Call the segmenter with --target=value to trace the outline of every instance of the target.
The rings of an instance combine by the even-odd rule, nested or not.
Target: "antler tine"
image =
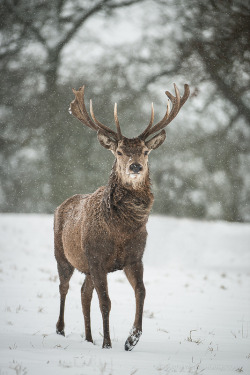
[[[142,139],[146,139],[149,135],[154,133],[154,132],[158,130],[153,130],[157,127],[155,126],[161,125],[166,122],[169,116],[170,108],[170,104],[168,99],[167,104],[167,109],[165,114],[162,120],[151,128],[150,123],[148,126],[145,130],[139,137]]]
[[[72,114],[79,120],[84,124],[90,128],[96,131],[98,130],[98,128],[95,123],[91,120],[87,112],[84,102],[84,86],[81,86],[77,92],[75,89],[71,89],[75,95],[75,99],[70,103],[70,109]]]
[[[93,121],[97,124],[99,128],[97,129],[101,129],[100,128],[106,132],[107,132],[115,138],[116,141],[118,138],[117,133],[115,132],[111,129],[97,120],[94,114],[92,102],[92,100],[90,100],[90,111]]]
[[[150,121],[148,125],[141,135],[140,134],[139,138],[144,139],[145,136],[152,126],[154,119],[154,108],[153,103],[152,101],[151,108],[151,117]]]
[[[90,110],[93,121],[92,120],[87,112],[84,100],[84,86],[81,86],[78,91],[74,89],[72,89],[73,93],[75,94],[75,98],[70,104],[70,109],[72,114],[79,120],[84,124],[90,128],[96,131],[100,130],[108,135],[113,137],[115,139],[113,140],[118,140],[118,134],[114,131],[100,122],[96,119],[93,110],[92,102],[90,99]]]
[[[184,93],[182,97],[181,96],[180,104],[180,108],[182,107],[188,98],[190,94],[189,84],[188,86],[188,84],[184,84]]]
[[[175,92],[176,96],[175,97],[168,91],[165,92],[165,93],[169,98],[172,103],[172,108],[169,116],[166,122],[166,125],[164,123],[164,127],[165,126],[173,120],[176,116],[178,113],[180,109],[180,94],[178,89],[175,83],[174,84]]]
[[[119,122],[118,118],[117,109],[117,103],[115,103],[114,108],[114,117],[116,125],[118,138],[120,140],[122,139],[122,135]]]
[[[165,115],[161,121],[156,124],[150,129],[145,133],[145,132],[142,133],[143,137],[143,139],[145,139],[149,136],[161,130],[169,124],[177,115],[180,109],[184,104],[188,98],[190,91],[189,92],[189,87],[186,83],[184,86],[184,93],[183,97],[180,97],[179,91],[176,85],[177,84],[174,84],[175,94],[176,96],[172,95],[169,91],[164,92],[168,97],[172,103],[172,108],[169,115],[169,100],[168,103],[168,107]]]

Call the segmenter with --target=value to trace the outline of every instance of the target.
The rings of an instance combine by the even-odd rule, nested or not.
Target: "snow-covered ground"
[[[96,293],[92,303],[92,331],[95,345],[85,342],[83,334],[83,321],[80,298],[80,288],[85,276],[77,272],[73,275],[66,303],[66,337],[56,335],[55,329],[59,308],[58,280],[55,260],[53,254],[52,215],[23,215],[1,214],[0,219],[0,287],[1,294],[0,315],[0,375],[11,374],[57,375],[68,374],[137,375],[190,374],[250,374],[250,225],[219,222],[205,222],[156,216],[150,218],[148,226],[149,237],[144,259],[146,295],[142,338],[132,352],[124,352],[124,343],[133,322],[135,305],[133,292],[123,273],[119,271],[109,275],[109,287],[112,304],[110,323],[113,348],[109,350],[102,349],[102,323]]]

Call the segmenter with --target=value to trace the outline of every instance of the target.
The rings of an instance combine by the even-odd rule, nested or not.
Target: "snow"
[[[85,276],[77,272],[73,275],[66,303],[65,321],[66,338],[54,333],[59,310],[58,278],[55,260],[53,254],[53,219],[51,215],[28,215],[0,214],[0,286],[1,294],[0,317],[0,374],[34,374],[39,375],[75,374],[121,375],[182,374],[250,374],[250,335],[249,331],[250,315],[250,224],[199,221],[156,216],[151,216],[148,225],[149,238],[144,259],[146,295],[142,336],[133,351],[124,351],[124,344],[132,327],[135,309],[134,293],[121,270],[109,275],[109,289],[112,306],[110,318],[112,349],[102,349],[102,322],[97,298],[95,293],[92,304],[92,333],[96,345],[85,342],[83,332],[83,321],[79,290]]]

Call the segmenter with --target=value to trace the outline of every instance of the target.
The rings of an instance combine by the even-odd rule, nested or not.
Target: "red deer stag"
[[[85,195],[77,194],[64,201],[55,211],[54,229],[55,243],[55,256],[57,263],[60,282],[60,313],[56,328],[58,334],[64,335],[64,315],[65,301],[69,286],[69,282],[75,268],[86,275],[81,291],[82,308],[85,322],[86,341],[93,342],[91,331],[90,316],[90,306],[94,287],[98,296],[103,320],[103,348],[111,348],[111,343],[109,329],[109,315],[111,307],[111,303],[108,292],[107,273],[123,269],[134,291],[136,303],[136,311],[133,327],[125,343],[125,350],[132,350],[137,343],[142,333],[142,319],[145,291],[143,280],[143,266],[142,259],[145,247],[147,235],[146,225],[153,202],[153,195],[150,189],[150,182],[148,164],[148,154],[154,149],[158,148],[164,141],[166,136],[164,128],[174,119],[189,96],[189,87],[186,83],[184,94],[181,98],[178,89],[175,84],[175,97],[169,91],[165,92],[172,104],[171,110],[168,102],[166,113],[162,120],[153,126],[154,114],[153,103],[149,125],[137,138],[128,139],[122,135],[117,114],[117,104],[114,108],[114,116],[117,132],[112,130],[97,120],[94,114],[91,100],[90,104],[91,120],[84,103],[84,86],[77,91],[73,90],[75,97],[70,106],[72,114],[85,125],[97,132],[97,137],[100,144],[114,154],[115,160],[107,185],[99,188],[94,193]],[[151,139],[147,138],[156,133]]]

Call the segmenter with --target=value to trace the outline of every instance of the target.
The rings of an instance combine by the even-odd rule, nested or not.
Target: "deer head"
[[[90,118],[85,106],[84,99],[84,86],[77,91],[73,89],[76,98],[70,103],[70,112],[85,125],[97,132],[98,139],[101,145],[112,152],[116,158],[116,170],[121,179],[124,183],[133,185],[141,184],[148,175],[148,156],[151,151],[157,148],[164,142],[166,135],[164,128],[176,117],[180,109],[184,104],[188,98],[190,92],[187,84],[184,85],[184,95],[180,98],[179,90],[174,83],[175,97],[168,91],[164,92],[169,98],[165,115],[162,120],[153,126],[154,116],[153,102],[151,109],[151,118],[147,127],[138,137],[130,139],[123,136],[121,132],[120,126],[117,113],[117,105],[115,102],[114,111],[114,116],[116,127],[116,132],[96,119],[93,109],[92,100],[90,100],[90,111],[92,119]],[[171,111],[169,99],[172,104]],[[150,140],[149,137],[156,133]]]

